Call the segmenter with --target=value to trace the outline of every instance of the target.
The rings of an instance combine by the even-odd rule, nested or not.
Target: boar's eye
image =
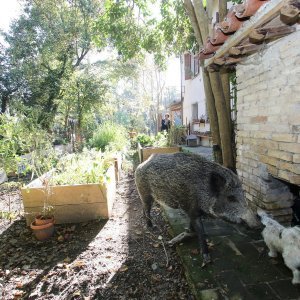
[[[228,201],[231,202],[236,202],[237,200],[235,196],[230,195],[230,196],[227,197]]]

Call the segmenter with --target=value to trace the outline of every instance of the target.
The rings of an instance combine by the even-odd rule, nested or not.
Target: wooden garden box
[[[166,147],[151,147],[143,148],[139,143],[138,146],[138,150],[140,163],[146,160],[153,154],[159,154],[174,153],[182,151],[182,149],[180,146]]]
[[[67,185],[55,186],[51,187],[51,192],[49,197],[48,204],[54,207],[54,211],[55,223],[59,224],[64,223],[78,223],[100,218],[108,219],[111,215],[113,203],[115,198],[116,190],[116,185],[115,166],[112,166],[108,169],[107,174],[110,179],[108,183],[104,184],[89,184]],[[42,188],[41,180],[38,178],[25,187],[21,189],[23,200],[25,216],[27,224],[28,226],[34,219],[35,215],[42,211],[45,194]]]

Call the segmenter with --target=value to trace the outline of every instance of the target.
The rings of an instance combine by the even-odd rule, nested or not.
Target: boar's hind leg
[[[206,235],[204,229],[204,227],[202,221],[201,216],[197,216],[197,217],[192,219],[191,222],[191,226],[196,233],[202,252],[203,260],[203,266],[211,262],[210,253],[209,255],[208,246],[206,240]]]
[[[152,227],[153,226],[150,215],[151,208],[154,200],[152,196],[150,195],[146,195],[148,196],[141,197],[142,202],[143,206],[143,212],[146,219],[147,225],[148,227]]]

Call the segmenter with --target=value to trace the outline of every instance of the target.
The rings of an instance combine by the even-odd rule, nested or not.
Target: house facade
[[[298,24],[297,31],[271,44],[263,51],[248,57],[243,63],[237,65],[237,77],[238,81],[237,104],[238,108],[237,117],[237,169],[244,186],[245,194],[248,200],[263,208],[268,210],[282,222],[290,222],[291,214],[291,208],[295,200],[299,202],[300,178],[300,29]]]
[[[202,74],[201,73],[198,54],[186,53],[181,56],[181,78],[182,100],[182,120],[183,124],[189,129],[190,134],[200,135],[210,131],[210,129],[205,97]]]
[[[197,141],[198,145],[208,146],[212,146],[212,141],[207,141],[206,137],[210,135],[210,127],[206,103],[201,66],[200,68],[199,54],[197,53],[186,52],[181,57],[181,80],[182,102],[182,124],[188,127],[189,134],[193,134],[197,136]],[[218,21],[218,0],[212,0],[207,3],[207,9],[212,10],[212,25]],[[233,3],[229,2],[228,4],[229,8]]]
[[[236,140],[237,158],[237,171],[243,185],[246,199],[255,206],[269,211],[281,223],[291,224],[291,218],[297,216],[299,223],[300,209],[300,46],[299,6],[296,1],[284,0],[266,0],[254,8],[250,6],[249,1],[245,1],[228,12],[226,20],[220,23],[217,30],[222,34],[230,34],[225,42],[219,44],[216,52],[209,52],[209,46],[215,39],[209,40],[200,52],[209,71],[214,72],[227,65],[236,66],[237,86],[237,112],[236,116],[237,128]]]

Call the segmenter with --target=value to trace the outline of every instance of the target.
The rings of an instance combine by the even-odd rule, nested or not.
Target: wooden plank
[[[110,217],[110,213],[108,207],[105,203],[90,203],[88,204],[87,203],[83,204],[61,205],[54,206],[54,212],[55,224],[74,223],[84,222],[96,219],[102,218],[107,219]],[[26,223],[28,226],[33,222],[36,215],[42,210],[42,206],[38,206],[36,207],[30,207],[26,208],[25,219],[26,217]]]
[[[223,56],[228,52],[230,48],[234,47],[240,43],[244,39],[249,35],[252,30],[257,28],[263,25],[273,18],[279,15],[280,11],[284,5],[285,5],[291,0],[273,0],[268,2],[264,7],[260,8],[259,12],[254,15],[249,21],[245,21],[241,28],[235,33],[218,49],[213,57],[209,59],[205,60],[204,66],[206,67],[214,63],[214,59],[219,58]]]
[[[286,24],[293,24],[299,21],[299,8],[293,5],[286,5],[281,9],[280,16],[281,21],[282,21]],[[299,6],[299,1],[298,4]]]
[[[141,145],[139,144],[141,143],[138,143],[138,147],[137,147],[139,159],[139,162],[142,163],[143,161],[143,154],[142,149],[143,149]]]
[[[77,204],[91,203],[102,202],[106,203],[106,198],[105,194],[107,189],[99,184],[90,184],[88,185],[75,185],[55,186],[51,188],[49,199],[48,201],[49,205],[66,205],[74,203]],[[43,189],[39,188],[34,188],[28,189],[28,191],[25,187],[22,191],[23,201],[24,207],[32,207],[39,206],[39,202],[40,204],[46,196]]]
[[[174,153],[179,152],[181,151],[181,147],[161,147],[159,148],[142,148],[142,153],[143,161],[147,160],[152,154],[161,154]]]
[[[242,58],[238,57],[232,57],[228,56],[226,57],[218,58],[214,60],[214,64],[222,66],[223,65],[227,65],[234,64],[240,62]]]
[[[257,43],[262,42],[265,38],[266,33],[262,33],[255,29],[251,31],[249,35],[249,41],[252,43]]]
[[[234,47],[229,50],[229,54],[234,55],[241,55],[261,50],[264,46],[265,45],[248,44],[244,45],[243,45],[236,47]]]
[[[252,31],[249,35],[249,41],[253,43],[259,43],[265,40],[275,39],[289,34],[296,31],[296,27],[290,26],[285,25],[285,26],[262,28],[257,29]]]

